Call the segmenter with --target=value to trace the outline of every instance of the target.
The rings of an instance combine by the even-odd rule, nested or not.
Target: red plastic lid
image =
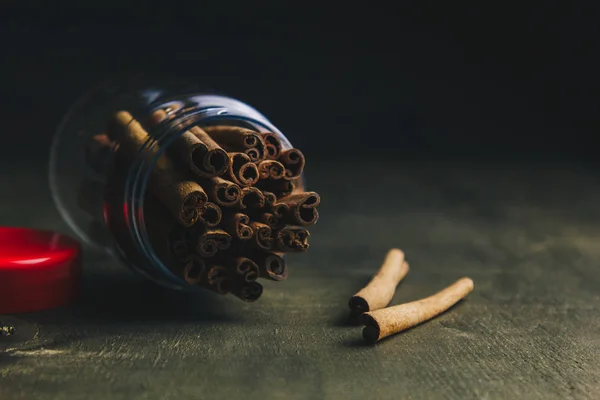
[[[80,292],[81,262],[79,243],[67,236],[53,232],[18,228],[0,227],[0,314],[12,314],[30,312],[51,308],[66,304],[76,298]]]

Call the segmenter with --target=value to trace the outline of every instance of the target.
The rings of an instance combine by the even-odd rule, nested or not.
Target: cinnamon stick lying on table
[[[229,154],[230,162],[228,171],[228,175],[232,180],[232,181],[241,186],[252,186],[259,180],[259,171],[257,166],[251,161],[249,156],[244,153],[234,152]]]
[[[261,135],[258,133],[249,129],[235,126],[207,126],[203,128],[213,139],[229,152],[234,152],[238,151],[246,153],[254,163],[263,160],[265,156],[265,144]]]
[[[409,270],[409,265],[405,261],[405,255],[400,249],[391,249],[387,254],[385,259],[381,267],[368,284],[351,298],[348,303],[351,310],[351,314],[354,316],[367,312],[379,309],[387,306],[393,297],[398,283],[405,277]]]
[[[363,338],[369,342],[374,343],[381,339],[412,327],[435,317],[448,309],[462,299],[473,290],[474,284],[470,278],[461,278],[452,285],[433,295],[424,299],[392,307],[382,309],[365,313],[361,315],[360,320],[361,324],[365,325],[363,332]]]
[[[284,150],[280,155],[278,161],[285,166],[285,170],[284,179],[293,180],[299,178],[302,174],[304,169],[305,163],[305,158],[302,152],[297,149],[293,148],[288,150]]]
[[[282,203],[287,205],[287,209],[284,211],[283,218],[283,223],[290,225],[308,226],[317,223],[319,215],[316,208],[320,203],[320,196],[314,192],[296,192],[280,199],[275,203],[275,207]]]
[[[207,196],[202,187],[188,175],[186,171],[181,169],[163,153],[157,160],[149,175],[148,187],[151,193],[163,203],[175,217],[182,226],[192,226],[199,217],[199,210],[206,201]],[[129,112],[119,111],[114,117],[110,124],[107,132],[110,138],[118,142],[117,156],[126,162],[131,162],[135,157],[142,156],[149,163],[157,156],[159,149],[155,142]]]
[[[279,139],[276,134],[269,132],[261,132],[261,136],[262,136],[265,143],[265,159],[275,160],[278,158],[282,150],[282,145]]]

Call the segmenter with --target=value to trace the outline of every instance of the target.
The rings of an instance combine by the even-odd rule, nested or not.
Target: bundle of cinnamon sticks
[[[144,205],[144,225],[155,253],[168,269],[192,285],[198,285],[222,294],[230,293],[245,301],[255,301],[261,296],[263,289],[257,278],[281,281],[287,277],[287,268],[283,253],[307,251],[310,233],[307,228],[318,221],[320,198],[316,192],[305,192],[301,181],[306,159],[298,148],[285,149],[276,134],[232,125],[192,126],[163,150],[147,131],[168,121],[168,114],[163,109],[153,112],[147,121],[139,122],[128,111],[120,111],[113,116],[105,133],[94,136],[86,150],[86,159],[90,167],[99,170],[108,168],[108,179],[102,198],[102,209],[110,229],[121,248],[131,247],[122,222],[111,221],[110,207],[122,207],[122,193],[124,176],[134,159],[141,157],[153,168],[149,173]],[[92,213],[99,208],[90,206],[89,181],[81,186],[81,207]],[[107,152],[113,152],[112,163],[107,167],[105,161]]]

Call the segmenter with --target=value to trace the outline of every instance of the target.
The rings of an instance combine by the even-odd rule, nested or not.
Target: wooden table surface
[[[535,399],[600,398],[600,172],[583,165],[541,162],[343,161],[333,163],[312,159],[307,172],[309,187],[322,195],[321,220],[312,231],[310,251],[290,258],[291,277],[282,283],[266,282],[264,296],[253,305],[208,293],[194,296],[165,290],[134,276],[112,259],[87,251],[83,299],[72,306],[35,314],[0,317],[18,327],[18,334],[0,341],[0,399],[193,399],[197,398],[298,399]],[[424,297],[467,275],[475,281],[475,289],[465,300],[438,318],[370,347],[361,342],[361,328],[346,325],[347,299],[375,273],[388,248],[399,247],[405,251],[412,270],[398,288],[393,304]],[[44,165],[32,164],[0,168],[0,224],[67,230],[51,203]]]

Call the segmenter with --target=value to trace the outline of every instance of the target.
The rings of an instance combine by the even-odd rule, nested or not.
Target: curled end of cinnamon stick
[[[259,299],[263,292],[263,286],[257,282],[253,282],[243,286],[238,290],[234,290],[232,293],[237,297],[244,301],[249,302],[253,302]]]
[[[257,166],[251,160],[249,156],[244,153],[237,152],[229,155],[230,160],[229,175],[232,178],[234,182],[242,186],[252,186],[259,180],[259,172]]]
[[[199,239],[197,248],[199,253],[202,257],[211,257],[215,255],[219,250],[225,250],[230,247],[231,243],[231,236],[226,232],[222,230],[218,229],[213,229],[215,230],[210,230],[201,235]]]
[[[264,261],[264,271],[263,275],[268,278],[277,281],[281,281],[286,279],[288,275],[287,267],[284,259],[274,254],[270,254]]]
[[[293,180],[299,178],[302,174],[304,169],[305,163],[305,158],[303,154],[300,150],[294,148],[292,149],[286,150],[281,153],[279,160],[285,167],[285,172],[284,179]]]
[[[308,238],[311,236],[308,230],[301,228],[292,227],[288,227],[283,229],[278,232],[276,241],[278,249],[284,252],[302,252],[306,251],[309,247]]]
[[[251,209],[262,208],[265,204],[265,199],[263,194],[260,190],[255,187],[248,187],[241,190],[241,195],[239,203],[239,207],[242,209],[250,208]]]
[[[185,265],[183,273],[184,279],[188,284],[195,285],[201,282],[203,276],[206,271],[206,265],[203,259],[193,253],[192,255],[188,256],[187,261]]]
[[[280,154],[282,149],[282,145],[279,139],[276,134],[269,132],[265,132],[261,134],[265,143],[265,158],[267,159],[276,160]]]
[[[258,165],[258,171],[261,179],[271,179],[275,180],[283,178],[285,174],[285,168],[280,162],[273,160],[263,160]]]
[[[247,283],[255,282],[259,276],[259,268],[255,262],[247,258],[241,257],[237,262],[236,268],[236,272],[242,276],[243,280]]]
[[[273,247],[273,242],[272,231],[270,227],[262,223],[252,222],[251,225],[254,232],[253,241],[259,249],[265,250],[269,250]]]
[[[224,150],[219,148],[209,149],[207,147],[204,143],[200,143],[192,147],[190,155],[191,159],[191,164],[193,167],[194,172],[200,176],[209,177],[220,176],[229,168],[230,162],[228,155]]]
[[[370,311],[368,302],[363,298],[359,296],[354,296],[349,299],[348,305],[350,309],[353,316],[358,316],[362,314]]]
[[[215,204],[211,202],[207,202],[200,210],[200,217],[204,223],[208,227],[215,227],[221,222],[222,218],[222,212],[220,208]]]
[[[232,182],[217,177],[212,180],[213,189],[212,191],[213,201],[220,206],[225,207],[230,207],[234,205],[239,202],[241,195],[241,189],[239,186]]]
[[[367,343],[373,344],[380,340],[381,336],[381,330],[376,320],[367,314],[362,314],[359,318],[360,324],[365,325],[362,332],[363,338]]]

